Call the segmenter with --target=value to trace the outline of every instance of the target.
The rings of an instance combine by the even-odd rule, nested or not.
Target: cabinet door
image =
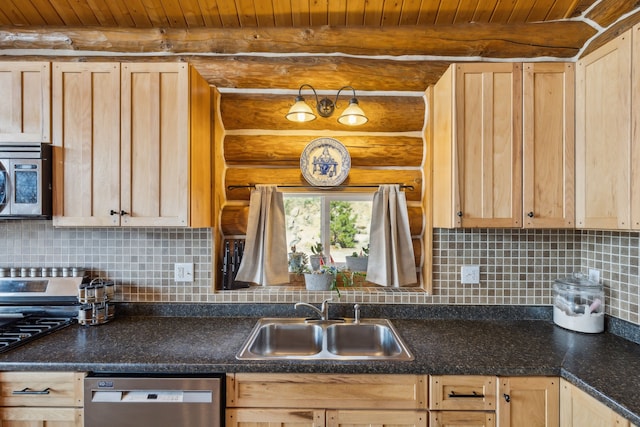
[[[83,414],[82,409],[76,408],[70,408],[32,407],[28,408],[12,407],[0,407],[0,425],[5,426],[53,427],[83,427]]]
[[[560,405],[561,425],[564,427],[627,427],[630,425],[628,421],[606,406],[565,380],[561,380]]]
[[[574,124],[575,111],[574,65],[562,63],[524,63],[523,80],[523,196],[524,217],[524,228],[574,228],[575,213],[574,186],[575,139]]]
[[[112,226],[120,223],[120,127],[120,66],[116,63],[70,63],[53,63],[53,133],[54,155],[54,226]]]
[[[325,427],[325,410],[303,409],[276,409],[254,408],[242,408],[240,409],[226,409],[226,427]]]
[[[331,410],[326,413],[327,423],[327,427],[427,427],[427,411],[405,411],[383,410]]]
[[[633,74],[632,79],[632,133],[632,169],[631,173],[632,179],[632,228],[635,230],[640,230],[640,24],[633,27],[632,41],[633,45],[632,50],[632,70]]]
[[[491,427],[495,426],[495,414],[491,412],[463,411],[431,411],[429,426],[432,427]]]
[[[630,209],[631,153],[631,29],[617,38],[583,58],[577,63],[576,76],[576,223],[578,228],[617,229],[631,229]]]
[[[499,427],[517,427],[521,426],[534,427],[559,427],[559,378],[537,377],[507,377],[499,379],[497,414]]]
[[[50,142],[51,122],[50,108],[51,92],[51,79],[50,64],[46,62],[0,62],[0,91],[2,98],[0,105],[0,142]]]
[[[189,183],[189,77],[187,64],[167,63],[132,63],[122,65],[122,128],[121,132],[122,152],[122,209],[125,213],[122,218],[122,225],[133,226],[186,226],[188,217]]]

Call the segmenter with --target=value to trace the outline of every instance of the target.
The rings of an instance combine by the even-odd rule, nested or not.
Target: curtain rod
[[[359,188],[376,188],[384,184],[373,184],[351,185],[341,185],[328,187],[307,185],[295,184],[284,184],[275,186],[282,188],[298,188],[317,189],[321,189],[325,190],[330,189]],[[256,184],[248,184],[244,185],[230,185],[226,188],[231,191],[231,190],[249,188],[255,188]],[[414,185],[396,184],[394,185],[399,185],[400,189],[406,189],[410,191],[414,190]]]

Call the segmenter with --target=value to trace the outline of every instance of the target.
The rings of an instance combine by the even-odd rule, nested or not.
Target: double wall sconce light
[[[342,90],[349,89],[353,91],[353,96],[350,100],[348,106],[338,118],[338,122],[345,125],[357,126],[366,123],[368,119],[363,111],[359,106],[354,87],[349,86],[345,86],[339,89],[337,93],[334,101],[326,97],[319,100],[316,90],[310,84],[303,84],[299,89],[299,95],[295,98],[295,102],[285,117],[290,121],[299,122],[305,122],[314,120],[316,116],[311,108],[305,101],[301,94],[303,88],[307,87],[312,90],[316,101],[316,109],[318,114],[322,117],[331,117],[334,111],[340,94]]]

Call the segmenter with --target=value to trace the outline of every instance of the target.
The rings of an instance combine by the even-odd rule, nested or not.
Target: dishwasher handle
[[[46,395],[50,394],[50,388],[48,387],[42,390],[34,390],[28,387],[23,388],[25,389],[20,390],[16,390],[12,391],[13,396],[14,395]]]

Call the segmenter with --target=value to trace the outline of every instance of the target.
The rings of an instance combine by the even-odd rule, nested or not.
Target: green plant
[[[362,252],[364,255],[362,256],[368,256],[369,254],[369,245],[368,243],[366,247],[362,247]]]
[[[311,246],[311,250],[314,255],[323,255],[323,246],[321,242],[316,242],[315,244]]]
[[[356,227],[357,215],[353,213],[353,208],[349,202],[339,201],[332,201],[330,205],[330,223],[331,245],[338,245],[342,248],[350,248],[354,247],[356,242],[355,237],[358,232],[358,228]]]

